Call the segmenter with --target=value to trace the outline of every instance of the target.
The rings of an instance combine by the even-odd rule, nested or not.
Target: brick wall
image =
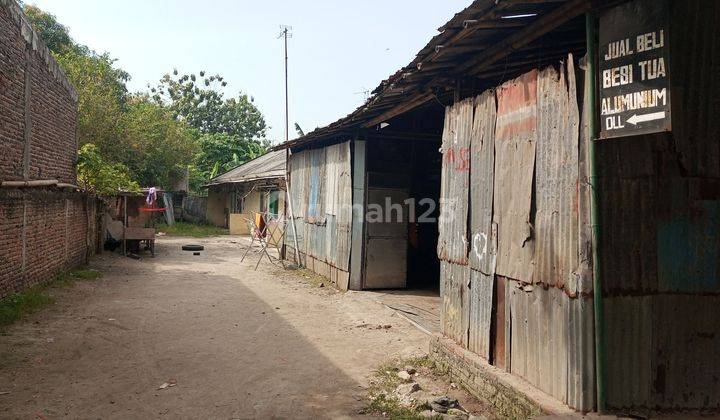
[[[84,264],[97,247],[97,200],[85,194],[75,192],[2,190],[0,194],[0,263],[0,299],[12,293],[34,285],[49,281],[60,273],[77,265]]]
[[[0,179],[5,180],[42,179],[56,179],[61,182],[75,183],[74,164],[77,152],[76,132],[77,110],[77,93],[43,43],[30,27],[15,0],[0,0],[0,144]]]
[[[77,116],[77,94],[47,49],[26,20],[15,0],[0,0],[0,181],[35,180],[56,180],[61,183],[76,184],[76,174],[74,166],[77,154],[76,126]],[[48,281],[64,270],[86,262],[88,257],[97,247],[97,202],[95,198],[79,192],[64,190],[52,186],[42,188],[0,189],[0,299],[23,288]]]

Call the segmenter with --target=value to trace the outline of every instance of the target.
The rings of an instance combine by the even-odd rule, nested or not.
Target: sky
[[[132,0],[116,1],[94,0],[26,0],[57,17],[58,21],[67,26],[76,42],[83,44],[100,53],[107,51],[132,78],[128,85],[131,92],[146,90],[148,82],[154,85],[162,76],[176,68],[182,73],[205,71],[222,75],[228,83],[225,96],[234,96],[242,92],[252,96],[270,128],[266,136],[275,143],[284,140],[284,57],[282,40],[278,38],[281,24],[292,26],[292,37],[289,41],[289,75],[290,139],[297,136],[293,126],[297,122],[306,133],[341,118],[363,103],[366,91],[374,89],[381,81],[412,60],[417,53],[453,15],[469,5],[471,0],[264,0]]]

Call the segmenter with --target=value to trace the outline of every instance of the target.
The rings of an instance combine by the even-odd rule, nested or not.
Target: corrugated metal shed
[[[350,237],[352,210],[352,193],[350,155],[350,142],[344,142],[325,147],[301,151],[291,155],[288,162],[290,170],[290,189],[298,237],[298,245],[301,252],[342,270],[349,271]],[[293,233],[291,229],[286,229],[286,244],[293,245]]]
[[[259,157],[245,163],[233,169],[210,180],[206,186],[218,185],[229,183],[239,183],[263,179],[284,178],[286,167],[286,151],[282,150],[269,152]]]
[[[585,49],[583,13],[591,8],[591,0],[474,0],[472,4],[449,20],[410,63],[380,83],[365,103],[347,116],[298,138],[278,146],[278,148],[299,146],[340,135],[351,135],[356,129],[372,127],[397,115],[422,106],[435,106],[436,102],[451,103],[457,80],[472,80],[472,92],[482,87],[489,88],[526,71],[530,65],[540,67],[564,58],[569,51],[580,55]],[[526,15],[513,19],[504,19],[503,16]]]

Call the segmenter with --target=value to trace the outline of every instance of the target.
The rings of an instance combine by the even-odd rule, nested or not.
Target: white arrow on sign
[[[627,122],[633,125],[637,125],[638,123],[656,120],[660,119],[664,119],[666,114],[665,111],[651,113],[639,115],[635,114],[631,117],[627,119]]]

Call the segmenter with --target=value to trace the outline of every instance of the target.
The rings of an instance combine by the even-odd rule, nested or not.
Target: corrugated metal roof
[[[276,148],[294,147],[325,139],[362,128],[372,127],[395,116],[429,103],[437,103],[435,99],[448,103],[458,80],[465,80],[475,88],[492,87],[533,67],[539,67],[565,57],[569,51],[580,55],[585,49],[584,19],[575,19],[591,8],[591,0],[475,0],[471,5],[450,19],[407,66],[400,69],[381,83],[364,104],[345,117],[296,139],[280,144]]]
[[[286,153],[283,149],[278,151],[272,151],[245,163],[231,170],[212,179],[206,186],[218,185],[228,183],[238,183],[256,180],[278,178],[283,178],[285,174],[286,164]]]

